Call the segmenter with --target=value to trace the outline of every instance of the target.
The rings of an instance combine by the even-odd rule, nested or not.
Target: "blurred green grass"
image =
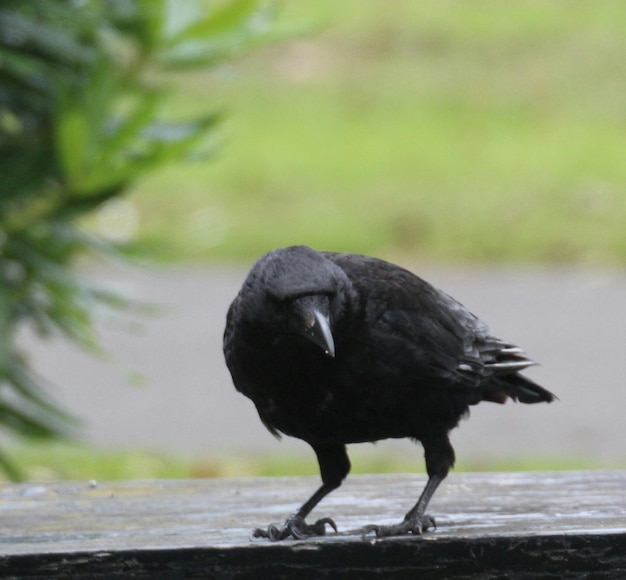
[[[98,481],[119,480],[264,476],[319,475],[319,470],[313,453],[301,455],[279,453],[267,455],[239,454],[227,455],[223,454],[209,457],[183,457],[138,450],[109,450],[75,443],[56,442],[33,445],[23,444],[10,449],[13,457],[19,457],[25,481],[79,480],[84,481],[94,480]],[[523,457],[512,457],[505,461],[474,461],[461,458],[454,471],[522,471],[626,468],[626,462],[612,464],[587,457],[555,457],[534,455]],[[418,445],[414,453],[409,454],[350,447],[352,474],[375,473],[424,473]],[[8,480],[6,474],[0,473],[0,482]]]
[[[164,170],[141,184],[118,215],[120,221],[139,218],[139,236],[169,260],[249,260],[272,247],[305,242],[316,247],[447,262],[626,263],[626,61],[626,4],[618,1],[590,2],[558,0],[550,3],[516,0],[504,3],[493,0],[364,3],[353,0],[338,3],[327,0],[311,3],[284,3],[283,25],[311,27],[310,33],[259,52],[212,75],[176,75],[172,86],[179,94],[174,117],[205,109],[224,109],[227,115],[217,155],[211,161]],[[115,218],[103,228],[115,229]]]

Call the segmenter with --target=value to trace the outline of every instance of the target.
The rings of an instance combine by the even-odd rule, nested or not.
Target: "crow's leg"
[[[425,513],[428,504],[439,485],[446,477],[455,460],[455,454],[446,434],[435,439],[431,438],[422,440],[424,448],[428,480],[424,489],[417,502],[405,516],[401,524],[386,526],[369,525],[362,529],[363,535],[373,532],[379,537],[385,537],[412,534],[420,535],[429,528],[436,528],[435,519]]]
[[[345,446],[328,444],[311,444],[317,456],[323,484],[295,513],[289,516],[282,527],[271,524],[267,529],[256,528],[252,533],[252,538],[261,537],[276,541],[288,538],[301,539],[314,536],[325,535],[327,525],[337,531],[337,526],[331,518],[323,518],[318,520],[313,524],[306,524],[305,519],[318,503],[328,494],[340,486],[350,469],[350,465]]]

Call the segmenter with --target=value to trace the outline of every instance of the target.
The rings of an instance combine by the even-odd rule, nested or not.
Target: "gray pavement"
[[[110,448],[137,448],[209,457],[228,453],[309,452],[305,443],[289,439],[278,442],[263,428],[251,403],[234,390],[222,357],[221,340],[226,310],[245,276],[245,269],[221,267],[177,267],[159,270],[115,269],[100,270],[87,274],[106,285],[122,289],[133,297],[163,305],[160,314],[123,325],[107,320],[99,326],[105,347],[112,353],[111,360],[96,360],[59,340],[43,343],[27,332],[20,338],[39,372],[54,385],[53,394],[70,410],[84,419],[83,439]],[[406,265],[451,294],[489,324],[496,335],[520,345],[542,365],[529,370],[528,375],[558,395],[561,400],[550,405],[484,404],[472,408],[471,416],[451,436],[459,458],[492,461],[515,455],[530,457],[570,457],[580,455],[595,458],[599,464],[626,463],[624,451],[626,395],[623,380],[626,340],[626,272],[620,270],[493,268],[443,268]],[[410,442],[379,442],[377,451],[417,453]],[[128,376],[136,371],[145,377],[140,383],[128,384]],[[416,456],[416,466],[421,467],[421,449]]]

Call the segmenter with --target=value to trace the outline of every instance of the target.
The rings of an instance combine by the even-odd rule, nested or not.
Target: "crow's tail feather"
[[[523,403],[530,404],[541,402],[552,402],[556,397],[555,395],[526,377],[516,373],[498,378],[494,383],[498,391],[502,392],[512,399]]]

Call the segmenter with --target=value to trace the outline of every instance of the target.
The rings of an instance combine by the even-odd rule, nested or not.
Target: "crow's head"
[[[335,346],[332,330],[335,323],[344,314],[350,282],[342,269],[321,254],[305,246],[294,246],[275,250],[264,256],[254,265],[244,285],[241,295],[251,301],[245,308],[246,314],[255,318],[254,324],[261,325],[272,333],[282,335],[289,334],[302,336],[320,348],[330,357],[335,357]]]

